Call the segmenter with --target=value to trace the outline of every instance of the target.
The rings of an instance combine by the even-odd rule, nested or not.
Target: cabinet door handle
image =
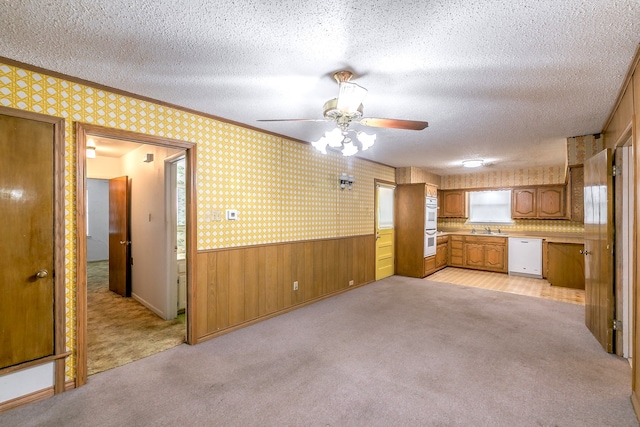
[[[579,253],[585,255],[587,255],[591,253],[592,252],[590,252],[586,250],[580,250]]]

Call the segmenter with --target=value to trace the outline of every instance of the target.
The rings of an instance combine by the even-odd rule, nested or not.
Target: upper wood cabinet
[[[536,188],[519,188],[512,190],[512,218],[532,218],[537,216],[536,205]]]
[[[554,186],[552,187],[541,187],[537,189],[537,196],[538,218],[566,218],[566,211],[565,188],[564,186]]]
[[[567,218],[566,209],[565,186],[544,186],[546,187],[518,188],[512,190],[512,218],[519,219],[525,218],[538,219]]]
[[[438,195],[438,187],[435,185],[429,184],[425,184],[425,191],[426,197],[431,197],[436,198]]]
[[[440,192],[440,201],[441,203],[439,211],[439,217],[448,218],[465,218],[468,216],[467,209],[467,192],[463,190],[444,190]]]

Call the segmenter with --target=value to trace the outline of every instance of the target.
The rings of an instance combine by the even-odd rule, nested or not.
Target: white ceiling
[[[333,126],[329,122],[263,123],[257,119],[322,118],[322,103],[337,96],[338,87],[331,75],[344,68],[356,73],[353,80],[370,91],[363,103],[365,116],[429,121],[429,127],[422,131],[375,129],[378,142],[361,156],[396,167],[418,166],[442,175],[464,172],[459,166],[462,159],[480,157],[494,163],[493,168],[507,169],[564,164],[567,137],[598,133],[609,115],[640,40],[640,0],[382,0],[378,1],[322,0],[241,1],[237,0],[126,0],[60,1],[20,0],[0,4],[0,56],[199,111],[305,141],[314,141]]]

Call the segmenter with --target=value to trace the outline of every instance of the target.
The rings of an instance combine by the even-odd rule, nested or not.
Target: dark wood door
[[[606,149],[586,161],[584,167],[584,186],[585,263],[585,322],[587,326],[606,351],[612,353],[615,345],[614,341],[613,326],[615,302],[613,272],[613,200],[612,155],[611,150]]]
[[[54,354],[54,186],[53,177],[54,163],[54,124],[21,118],[0,115],[0,210],[2,217],[0,228],[3,243],[0,247],[0,368],[14,365]]]
[[[129,181],[127,175],[109,180],[109,289],[114,292],[124,297],[131,297],[131,247],[129,219],[130,215],[130,202]]]

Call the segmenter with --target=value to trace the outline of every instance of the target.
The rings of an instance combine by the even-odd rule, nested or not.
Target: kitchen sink
[[[500,232],[489,232],[485,231],[479,232],[478,231],[474,232],[472,230],[472,234],[474,235],[485,236],[508,236],[508,233]]]

